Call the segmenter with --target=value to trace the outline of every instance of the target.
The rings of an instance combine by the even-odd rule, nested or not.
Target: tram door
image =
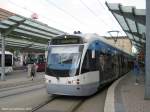
[[[106,80],[112,79],[114,75],[113,65],[114,67],[111,54],[106,54],[105,57],[105,69],[104,67],[105,71],[105,74]]]
[[[113,74],[113,78],[117,78],[119,75],[119,60],[118,55],[119,54],[116,53],[112,54],[112,66],[113,72],[112,70]]]
[[[111,74],[112,71],[111,64],[112,63],[111,60],[111,56],[107,54],[101,53],[100,52],[99,59],[99,64],[100,70],[99,68],[100,74],[100,80],[102,83],[110,79],[111,77],[112,72]]]
[[[104,69],[105,63],[105,55],[102,53],[100,53],[99,56],[99,61],[98,59],[99,63],[99,71],[100,83],[103,83],[105,80],[105,67]]]
[[[119,74],[119,69],[118,65],[119,67],[117,55],[113,54],[101,53],[99,55],[99,66],[100,76],[100,80],[102,83],[108,80],[110,80],[116,78]]]

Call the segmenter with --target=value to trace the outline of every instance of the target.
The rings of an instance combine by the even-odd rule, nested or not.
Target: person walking
[[[36,63],[34,63],[31,68],[31,75],[32,81],[36,75]]]
[[[139,80],[140,68],[137,58],[134,62],[134,69],[135,81],[135,85],[138,85],[139,84]]]

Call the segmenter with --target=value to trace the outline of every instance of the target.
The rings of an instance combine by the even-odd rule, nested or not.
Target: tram
[[[11,52],[7,51],[5,51],[5,73],[9,73],[13,71],[13,66],[12,68],[13,64],[13,54]],[[2,71],[1,68],[1,60],[2,52],[0,50],[0,75]]]
[[[87,96],[91,95],[95,93],[105,85],[117,79],[126,73],[130,71],[131,68],[128,67],[129,63],[132,59],[132,56],[124,51],[114,46],[107,42],[107,40],[95,34],[74,34],[72,35],[63,35],[53,38],[49,44],[48,51],[46,69],[45,75],[47,88],[47,92],[50,94],[62,95],[77,96]]]

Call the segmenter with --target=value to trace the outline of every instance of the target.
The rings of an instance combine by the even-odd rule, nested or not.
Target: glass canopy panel
[[[41,35],[34,33],[33,33],[19,29],[15,29],[14,31],[20,33],[26,34],[32,36],[39,37],[43,38],[50,39],[49,37]]]
[[[24,23],[28,25],[33,26],[33,27],[43,29],[49,32],[52,32],[58,34],[64,34],[64,32],[58,30],[47,25],[47,27],[38,23],[27,20],[24,22]],[[46,24],[45,23],[45,25],[46,25]]]
[[[15,21],[21,21],[25,19],[19,16],[12,16],[10,17],[9,18]]]
[[[141,15],[145,16],[146,14],[146,10],[144,9],[136,9],[135,11],[135,15]]]
[[[131,38],[133,40],[134,39],[132,35],[133,34],[131,34],[127,32],[126,33],[130,40]]]
[[[19,44],[11,42],[7,42],[6,40],[6,45],[11,45],[15,46],[13,45],[23,47],[28,46],[25,44]]]
[[[138,37],[134,35],[134,39],[137,41],[140,41],[140,37]]]
[[[145,21],[146,10],[144,9],[136,9],[135,7],[127,6],[123,6],[119,4],[108,4],[108,6],[110,9],[110,10],[116,18],[120,24],[122,28],[126,33],[129,38],[130,40],[131,38],[132,43],[136,45],[136,46],[138,46],[136,47],[141,49],[143,46],[144,45],[140,43],[145,43],[145,41],[143,37],[142,38],[143,33],[145,33],[146,32]],[[125,20],[124,21],[123,15],[126,19],[127,17],[127,24]],[[128,23],[129,26],[131,30],[131,31],[130,33],[128,26],[127,25]],[[137,23],[137,28],[136,25],[135,20]],[[119,10],[119,8],[116,7],[118,7],[121,6]],[[119,12],[119,16],[118,14]],[[135,19],[134,17],[135,15]],[[138,32],[137,30],[138,28]],[[133,31],[133,35],[132,33]],[[135,42],[134,40],[135,38]],[[141,42],[138,42],[139,41]]]
[[[138,23],[139,33],[141,34],[146,33],[146,30],[145,25]]]
[[[135,21],[132,20],[127,18],[128,19],[126,19],[132,32],[137,32],[137,30],[136,26]]]
[[[47,43],[43,44],[37,43],[36,39],[38,38],[39,42],[43,41],[41,42],[43,43],[47,41],[47,39],[49,39],[57,35],[65,34],[64,33],[64,32],[48,26],[48,25],[45,24],[37,21],[35,20],[29,19],[18,15],[14,15],[12,16],[4,19],[6,20],[0,20],[0,30],[10,31],[8,35],[6,36],[10,38],[6,38],[6,45],[19,47],[38,48],[45,50],[47,46]],[[31,38],[34,45],[30,46],[29,45],[31,41],[30,42]],[[13,26],[12,30],[11,27],[9,26]]]
[[[121,6],[121,9],[123,12],[132,13],[132,7],[128,6]]]
[[[145,43],[145,40],[141,39],[141,42],[144,43]]]
[[[23,25],[21,25],[18,27],[26,30],[29,30],[31,32],[35,32],[40,33],[44,35],[51,36],[49,37],[54,36],[56,36],[50,33],[45,32],[41,30],[40,30],[30,27]]]
[[[4,20],[0,22],[8,25],[15,25],[16,23],[8,20]]]
[[[33,44],[38,46],[42,46],[46,47],[47,45],[34,42],[30,41],[24,41],[26,40],[22,41],[21,39],[16,39],[6,38],[6,41],[10,42],[19,43],[29,44]]]
[[[47,48],[44,46],[39,46],[29,43],[31,44],[27,43],[29,44],[25,43],[18,43],[7,41],[6,40],[6,45],[14,46],[18,47],[16,46],[21,47],[32,48],[37,49],[41,49],[45,50]]]
[[[141,45],[136,42],[133,41],[132,43],[137,46],[142,47]]]
[[[123,30],[129,30],[129,29],[123,17],[124,16],[117,15],[119,14],[114,13],[114,15],[117,19],[121,26],[122,26]]]
[[[119,10],[118,4],[108,4],[109,8],[113,10]]]
[[[0,23],[0,29],[5,29],[9,28],[9,27]]]

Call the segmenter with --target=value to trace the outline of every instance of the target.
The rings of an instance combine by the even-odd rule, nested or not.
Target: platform
[[[135,77],[133,71],[131,71],[120,79],[113,83],[110,87],[108,91],[106,100],[105,105],[105,109],[104,107],[105,112],[149,112],[150,110],[150,100],[145,100],[144,97],[144,83],[145,85],[144,77],[144,73],[141,73],[139,77],[139,85],[135,84]]]

